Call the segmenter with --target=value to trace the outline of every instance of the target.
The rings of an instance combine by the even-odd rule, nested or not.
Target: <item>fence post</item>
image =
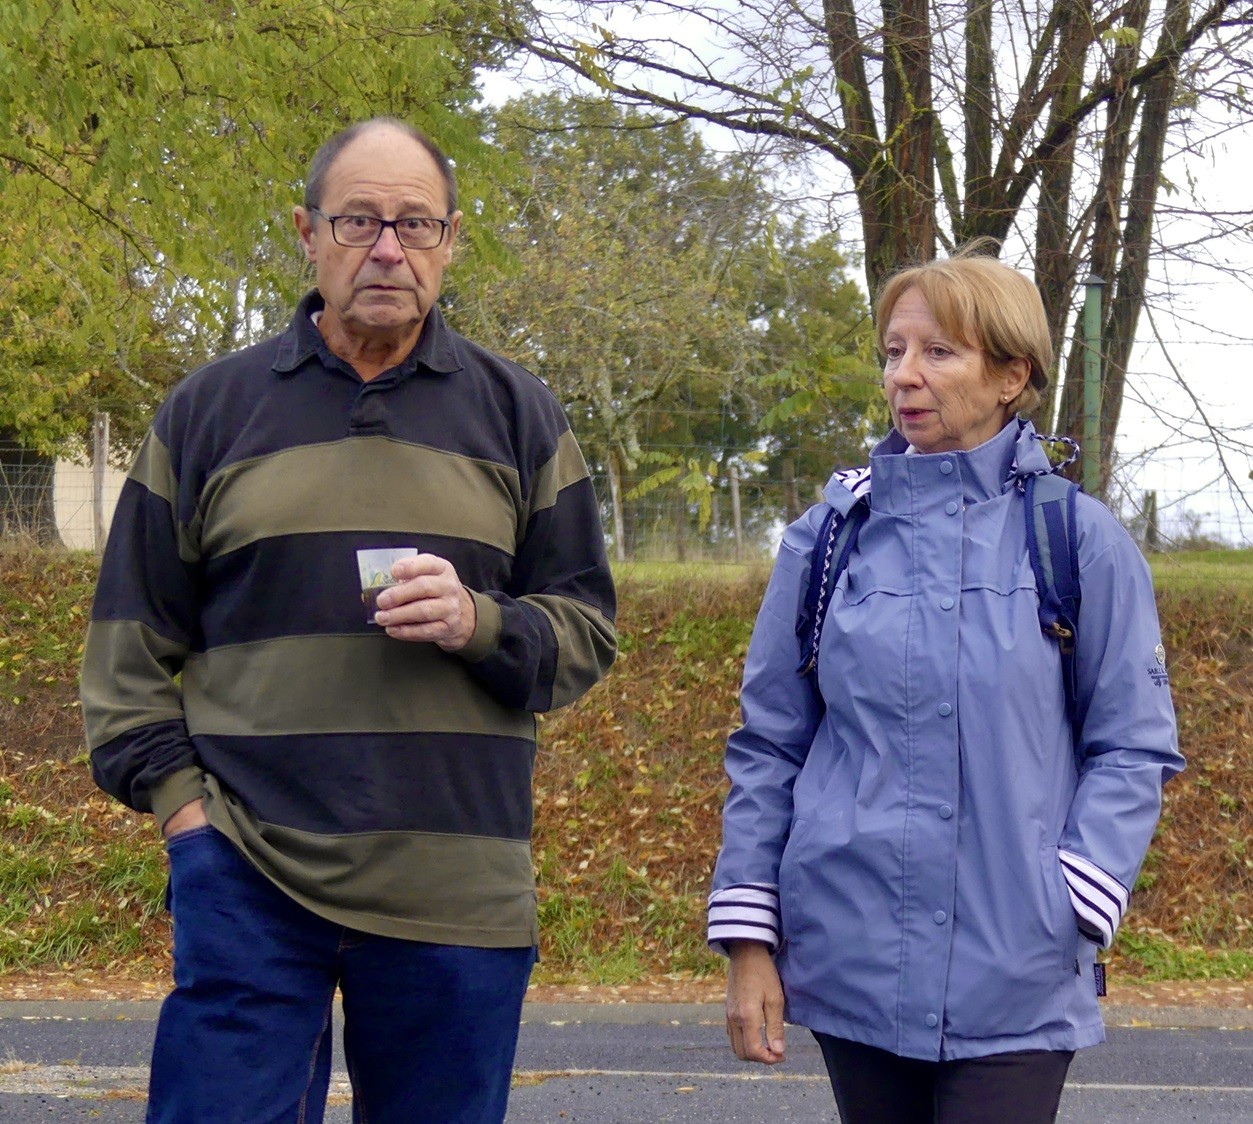
[[[799,517],[799,504],[797,495],[795,473],[795,462],[791,456],[783,458],[781,466],[783,481],[785,512],[785,522],[789,524]]]
[[[1101,292],[1105,282],[1098,276],[1091,274],[1085,279],[1084,328],[1085,351],[1084,360],[1084,389],[1083,438],[1081,467],[1083,488],[1090,495],[1099,498],[1102,491],[1102,445],[1101,426],[1102,370],[1102,313]]]
[[[94,416],[93,424],[92,455],[92,495],[94,546],[97,553],[102,553],[107,533],[104,516],[104,483],[108,458],[109,440],[109,414],[105,412],[97,412]]]
[[[1144,515],[1145,519],[1144,536],[1144,545],[1147,550],[1157,552],[1160,548],[1160,537],[1157,498],[1157,493],[1154,489],[1144,493]]]
[[[742,522],[739,474],[737,465],[732,464],[729,470],[732,510],[734,545],[734,559],[738,564],[742,558]]]

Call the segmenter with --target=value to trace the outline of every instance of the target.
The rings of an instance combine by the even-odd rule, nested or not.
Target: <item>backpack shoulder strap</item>
[[[796,673],[815,677],[821,632],[832,593],[841,573],[846,569],[859,532],[869,513],[869,497],[863,494],[843,517],[830,506],[820,526],[811,555],[809,577],[795,629],[802,655]]]
[[[1079,489],[1076,484],[1057,474],[1027,476],[1024,483],[1024,510],[1028,548],[1039,600],[1039,619],[1042,630],[1059,642],[1067,709],[1072,725],[1077,723],[1075,650],[1081,595],[1077,549],[1076,498]]]

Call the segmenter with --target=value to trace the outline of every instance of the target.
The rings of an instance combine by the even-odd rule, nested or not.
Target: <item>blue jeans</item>
[[[209,826],[178,835],[167,844],[170,863],[170,904],[174,922],[174,990],[163,1003],[154,1044],[147,1121],[158,1124],[321,1124],[330,1076],[332,1002],[337,986],[343,995],[345,1053],[353,1090],[353,1119],[361,1124],[483,1124],[504,1119],[523,999],[535,954],[534,948],[477,948],[428,944],[369,935],[323,920],[286,896],[247,863],[228,839]]]

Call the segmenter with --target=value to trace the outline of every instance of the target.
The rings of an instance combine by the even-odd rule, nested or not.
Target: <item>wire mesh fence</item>
[[[817,482],[788,480],[761,475],[741,480],[739,503],[735,504],[730,479],[710,479],[705,504],[674,487],[658,488],[641,497],[624,496],[620,521],[614,518],[608,479],[596,477],[611,557],[634,561],[736,563],[770,558],[786,523],[819,497]],[[1136,473],[1116,476],[1106,500],[1138,542],[1149,552],[1253,547],[1253,481],[1207,476],[1204,463],[1192,458],[1160,458],[1137,466]],[[68,549],[97,549],[97,517],[103,521],[102,533],[107,533],[125,474],[112,466],[99,473],[89,464],[58,462],[53,479],[53,506],[59,539]],[[0,483],[0,491],[15,495],[24,488],[20,482]],[[35,510],[34,496],[26,494],[22,510]]]

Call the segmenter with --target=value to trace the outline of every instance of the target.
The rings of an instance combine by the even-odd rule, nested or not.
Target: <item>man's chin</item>
[[[415,307],[417,302],[415,293],[409,289],[378,287],[367,287],[355,291],[352,303],[365,304],[382,304]]]
[[[383,327],[398,327],[419,322],[423,314],[413,293],[398,290],[390,291],[380,291],[371,290],[368,295],[360,294],[355,298],[344,320]]]

